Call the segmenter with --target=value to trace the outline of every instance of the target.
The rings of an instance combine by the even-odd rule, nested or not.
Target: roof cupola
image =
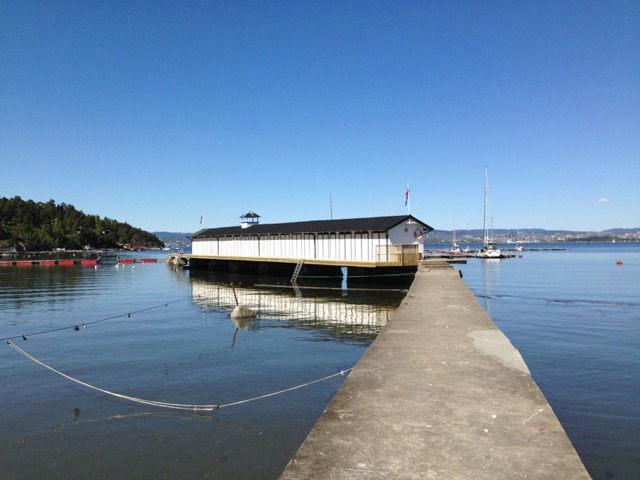
[[[240,215],[242,229],[243,228],[247,228],[253,225],[257,225],[259,222],[260,215],[257,214],[251,211],[249,211],[241,216]]]

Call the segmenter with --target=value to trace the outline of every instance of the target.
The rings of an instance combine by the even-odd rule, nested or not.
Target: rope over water
[[[289,392],[309,386],[338,376],[343,376],[354,368],[352,367],[328,376],[285,389],[270,393],[238,401],[225,404],[193,404],[173,403],[163,402],[139,398],[114,392],[89,384],[62,372],[43,362],[25,351],[13,343],[7,338],[6,343],[17,352],[36,363],[60,376],[85,387],[105,394],[136,403],[163,408],[177,410],[190,410],[195,412],[202,411],[212,411],[255,401]]]
[[[174,301],[162,303],[162,304],[149,307],[130,312],[92,321],[85,322],[69,326],[59,327],[47,330],[35,332],[28,334],[14,336],[5,338],[5,340],[12,340],[21,338],[26,341],[28,337],[45,334],[71,329],[79,331],[78,325],[82,325],[83,329],[88,325],[99,323],[110,320],[126,317],[130,319],[132,315],[148,311],[159,308],[165,307],[165,308],[172,304],[188,300],[189,300],[193,297],[186,297]]]

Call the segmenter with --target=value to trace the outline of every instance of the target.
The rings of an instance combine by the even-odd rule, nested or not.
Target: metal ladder
[[[304,263],[304,259],[300,259],[297,263],[290,281],[294,285],[297,281],[297,279]]]

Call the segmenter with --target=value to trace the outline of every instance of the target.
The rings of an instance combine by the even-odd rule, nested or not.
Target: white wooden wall
[[[251,235],[243,236],[237,235],[232,237],[194,238],[192,242],[192,254],[206,256],[272,258],[293,259],[309,259],[375,262],[379,245],[405,245],[419,243],[421,249],[424,238],[417,235],[422,226],[414,223],[405,223],[392,228],[387,234],[383,232],[358,232],[340,233]]]
[[[386,245],[388,241],[384,233],[330,233],[324,234],[294,234],[251,236],[244,237],[238,236],[228,237],[194,238],[192,242],[192,251],[193,255],[212,256],[237,257],[279,258],[292,259],[310,259],[356,261],[374,261],[378,245]]]

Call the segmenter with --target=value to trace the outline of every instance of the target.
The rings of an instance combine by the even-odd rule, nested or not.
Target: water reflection
[[[374,291],[348,292],[343,289],[329,290],[304,287],[266,286],[235,284],[235,295],[230,283],[191,276],[192,301],[202,307],[217,310],[223,309],[231,311],[236,305],[236,295],[239,303],[257,312],[257,318],[232,319],[238,329],[257,330],[274,326],[287,327],[289,322],[295,322],[297,327],[302,326],[317,327],[341,336],[347,335],[355,337],[377,335],[386,324],[404,296],[404,292],[382,290]],[[377,298],[377,303],[370,303],[372,295]]]
[[[95,277],[93,270],[81,267],[5,267],[0,272],[0,308],[23,309],[32,304],[36,304],[44,302],[65,304],[72,301],[71,295],[79,289],[83,289],[83,293],[92,294],[91,286],[87,285],[86,277]]]
[[[482,292],[476,295],[484,300],[480,303],[482,304],[486,312],[490,314],[490,302],[495,294],[494,290],[500,275],[501,259],[480,259],[481,276],[482,282],[480,286]]]

